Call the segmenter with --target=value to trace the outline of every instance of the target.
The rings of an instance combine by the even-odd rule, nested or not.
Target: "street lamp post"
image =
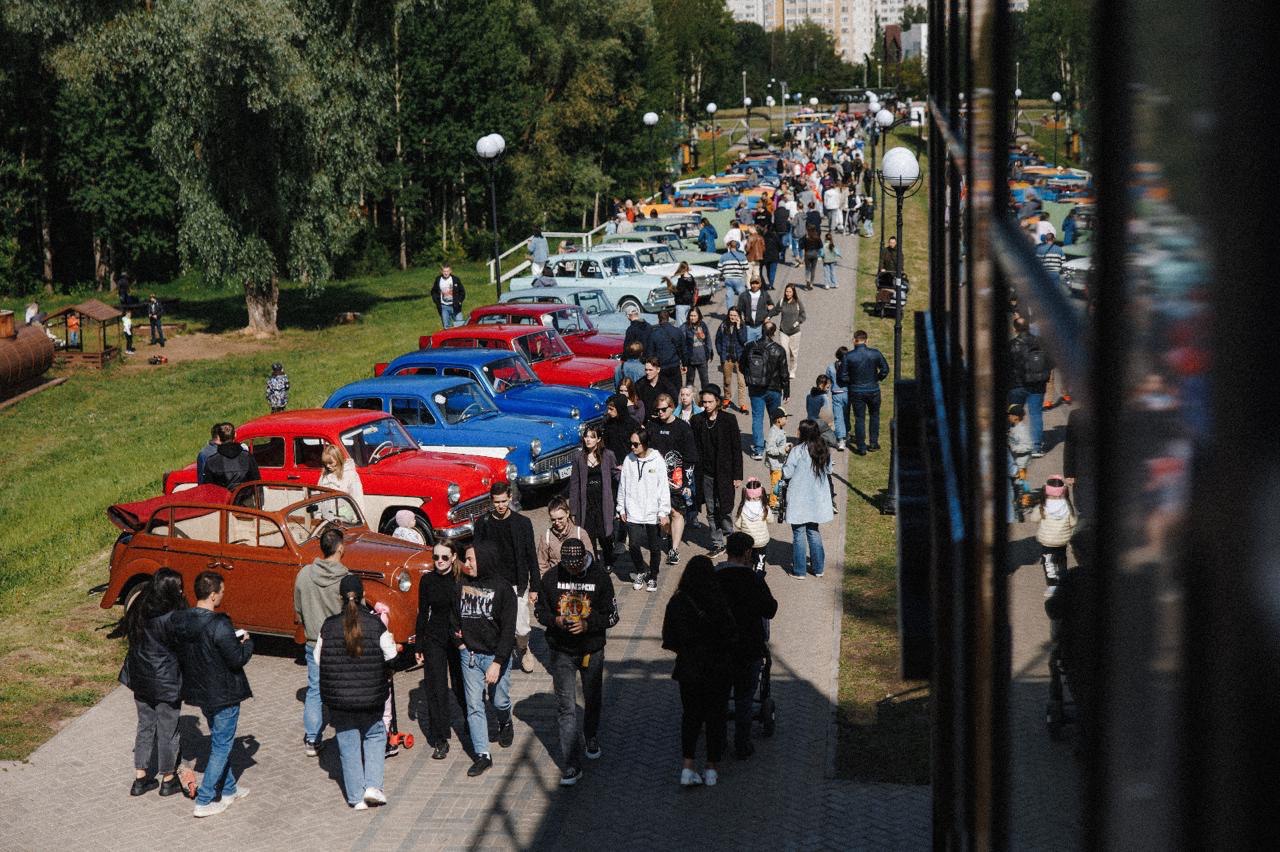
[[[894,281],[895,307],[894,330],[894,376],[895,388],[893,414],[890,425],[891,451],[889,489],[891,512],[896,513],[898,502],[897,472],[900,468],[898,455],[899,447],[896,430],[898,406],[898,384],[901,380],[902,344],[902,313],[906,293],[903,284],[904,267],[903,222],[903,199],[916,193],[922,184],[920,165],[914,154],[907,148],[895,147],[885,154],[879,180],[883,190],[893,190],[896,198],[896,242]]]
[[[659,120],[659,116],[654,112],[650,111],[643,114],[643,122],[647,129],[651,163],[651,169],[656,163],[656,154],[654,149],[653,136],[653,129]],[[651,171],[650,184],[650,195],[653,195],[653,180]]]
[[[500,253],[496,198],[496,185],[495,168],[498,159],[505,150],[505,139],[499,134],[493,133],[480,138],[476,143],[475,150],[485,167],[488,174],[490,188],[491,212],[494,242],[493,272],[497,296],[501,295],[502,280],[500,262]]]
[[[1058,166],[1058,133],[1059,111],[1062,96],[1060,92],[1054,91],[1051,96],[1054,106],[1054,159],[1053,164],[1055,168]]]
[[[749,137],[750,125],[751,109],[753,102],[752,98],[748,96],[744,96],[743,101],[743,105],[746,110],[746,118]]]
[[[773,109],[776,105],[776,101],[772,95],[768,95],[765,102],[768,110],[769,119],[770,137],[772,137],[774,133]]]
[[[1017,141],[1019,102],[1023,91],[1019,88],[1015,88],[1014,93],[1013,123],[1012,134],[1015,145]]]
[[[877,127],[877,133],[881,151],[884,149],[888,134],[895,124],[894,115],[889,109],[882,106],[875,114],[875,123]],[[881,217],[880,228],[880,245],[883,249],[885,238],[885,229],[886,209],[884,186],[883,179],[881,182],[880,213]]]
[[[811,96],[809,100],[810,106],[816,108],[820,100],[815,96]]]
[[[715,114],[717,110],[717,105],[713,102],[707,104],[706,109],[711,118],[712,125],[712,129],[711,133],[713,149],[713,177],[718,173],[717,148]]]

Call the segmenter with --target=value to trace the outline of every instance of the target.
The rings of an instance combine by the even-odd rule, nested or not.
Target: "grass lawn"
[[[839,686],[837,771],[840,776],[865,781],[924,784],[929,782],[929,713],[927,683],[900,680],[896,585],[896,538],[894,517],[882,515],[873,503],[887,488],[893,395],[892,376],[882,385],[881,451],[861,457],[849,453],[848,476],[852,489],[844,512],[847,525]],[[914,342],[910,313],[928,308],[927,185],[904,204],[904,262],[912,287],[903,320],[903,377],[910,378],[914,372]],[[878,220],[876,238],[861,239],[857,279],[859,304],[873,301],[880,240]],[[852,320],[850,334],[859,327],[869,333],[869,345],[882,350],[893,367],[893,318],[878,319],[861,311]],[[915,132],[907,127],[887,145],[917,146]],[[890,195],[885,212],[890,235],[895,227],[895,205]],[[928,179],[928,159],[921,150],[922,178]]]
[[[146,366],[146,356],[161,349],[147,346],[146,318],[134,326],[138,356],[101,372],[71,372],[69,382],[0,411],[0,467],[5,481],[0,496],[0,665],[0,759],[22,759],[72,716],[93,704],[113,686],[123,653],[123,642],[103,640],[120,611],[102,611],[86,591],[107,579],[107,550],[118,532],[104,516],[107,505],[156,495],[164,472],[188,464],[207,439],[210,424],[223,419],[238,423],[269,412],[263,395],[271,361],[282,360],[291,379],[290,408],[317,407],[341,384],[372,375],[372,364],[415,348],[418,335],[440,326],[428,293],[436,270],[428,268],[330,284],[320,296],[309,299],[297,285],[282,285],[279,338],[262,343],[234,334],[196,337],[195,332],[221,333],[244,327],[247,321],[241,292],[203,289],[189,279],[154,288],[159,295],[183,297],[170,319],[188,324],[187,333],[171,339],[172,364]],[[454,271],[467,285],[469,306],[494,301],[481,264],[457,264]],[[365,314],[361,324],[334,325],[334,317],[348,310]],[[41,301],[47,310],[88,297],[81,293]],[[10,300],[2,306],[20,309],[26,300]]]
[[[1033,152],[1037,153],[1047,161],[1052,163],[1054,156],[1054,131],[1052,125],[1053,109],[1028,109],[1024,106],[1022,110],[1025,116],[1018,124],[1020,142],[1027,142]],[[1068,149],[1069,135],[1065,127],[1066,111],[1059,113],[1059,118],[1063,125],[1057,132],[1057,148],[1060,165],[1065,168],[1079,168],[1083,167],[1079,159],[1071,155]],[[1040,122],[1046,117],[1050,123],[1047,127]]]

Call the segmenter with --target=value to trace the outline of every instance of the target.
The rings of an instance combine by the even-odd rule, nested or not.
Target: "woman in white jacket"
[[[1041,560],[1047,584],[1051,586],[1056,585],[1067,566],[1066,551],[1077,526],[1077,515],[1063,474],[1054,474],[1047,479],[1039,514],[1039,522],[1036,537],[1042,548]]]
[[[321,454],[321,460],[323,471],[318,481],[318,485],[344,492],[351,496],[371,529],[377,530],[378,518],[369,518],[365,505],[363,488],[357,468],[353,460],[346,458],[338,448],[327,443]]]
[[[662,536],[670,515],[670,495],[666,463],[662,455],[649,446],[649,435],[646,427],[640,426],[630,436],[631,451],[622,463],[617,496],[617,510],[620,521],[626,525],[628,536],[628,549],[633,568],[633,588],[638,591],[647,587],[648,592],[657,592],[657,581],[663,555]],[[645,571],[641,551],[642,544],[649,552],[649,570]]]

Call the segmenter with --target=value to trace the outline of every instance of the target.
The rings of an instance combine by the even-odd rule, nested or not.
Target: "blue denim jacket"
[[[849,379],[848,387],[851,392],[866,393],[878,390],[879,383],[889,375],[889,368],[886,360],[880,351],[862,344],[857,344],[845,357],[845,370]]]

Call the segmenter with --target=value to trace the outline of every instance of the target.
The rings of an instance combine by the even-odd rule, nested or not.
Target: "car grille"
[[[533,464],[534,473],[543,473],[552,472],[571,463],[577,448],[569,446],[569,448],[535,460]]]
[[[492,506],[491,498],[486,495],[463,502],[454,507],[449,511],[448,516],[451,523],[461,523],[473,520],[489,511]]]

